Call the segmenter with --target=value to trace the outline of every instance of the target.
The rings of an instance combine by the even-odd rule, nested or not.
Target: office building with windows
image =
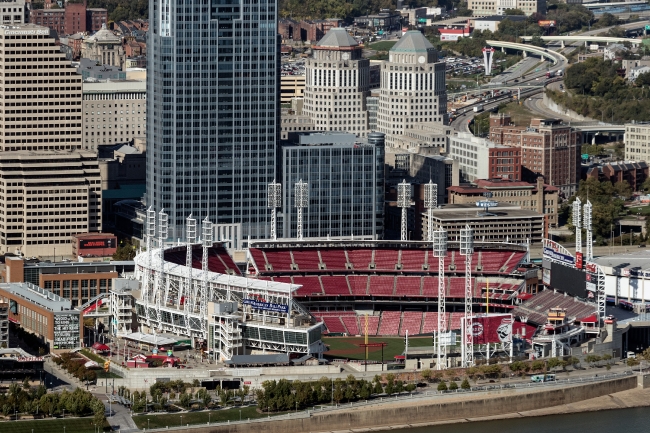
[[[279,70],[276,2],[270,0],[233,2],[229,0],[206,2],[195,0],[179,0],[175,2],[152,0],[149,5],[149,34],[147,50],[147,180],[146,205],[158,211],[164,209],[169,216],[169,239],[184,238],[186,218],[191,214],[200,221],[207,217],[212,223],[241,227],[244,238],[267,237],[269,229],[269,213],[266,194],[267,186],[276,177],[275,164],[279,117]]]
[[[370,60],[362,58],[362,46],[342,28],[333,28],[313,47],[314,57],[306,60],[305,65],[306,82],[304,96],[305,100],[303,112],[312,119],[316,130],[331,131],[342,131],[361,136],[368,135],[368,114],[366,106],[366,99],[370,94]]]
[[[389,51],[389,60],[381,65],[381,85],[377,118],[378,130],[386,134],[386,147],[401,147],[399,138],[405,136],[407,131],[415,128],[416,124],[430,124],[447,125],[447,100],[445,74],[445,62],[438,62],[438,54],[436,50],[420,31],[407,31]],[[445,134],[443,130],[440,136],[431,137],[444,140]]]
[[[297,210],[295,206],[295,184],[301,180],[308,184],[308,206],[303,209],[303,236],[311,238],[348,237],[371,239],[381,239],[383,235],[384,191],[384,133],[370,133],[367,138],[359,138],[353,134],[330,132],[316,132],[312,133],[290,133],[288,142],[281,144],[282,183],[283,187],[281,227],[279,235],[285,238],[297,238]]]

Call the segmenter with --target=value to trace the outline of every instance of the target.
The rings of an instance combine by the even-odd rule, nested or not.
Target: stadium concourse
[[[248,276],[260,279],[302,285],[293,295],[294,300],[301,304],[316,318],[323,321],[329,334],[363,335],[368,322],[368,335],[394,336],[430,334],[438,331],[437,308],[439,271],[437,257],[433,257],[430,243],[418,241],[355,241],[351,240],[293,241],[258,241],[253,243],[249,251]],[[477,243],[471,260],[472,268],[471,283],[474,294],[474,313],[485,312],[488,303],[490,312],[510,313],[528,294],[537,290],[537,269],[524,264],[528,255],[525,246],[503,243]],[[450,242],[444,268],[447,320],[451,330],[460,329],[461,319],[464,314],[465,257],[460,254],[457,243]]]

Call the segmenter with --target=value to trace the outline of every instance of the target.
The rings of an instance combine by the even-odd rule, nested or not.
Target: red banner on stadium
[[[582,252],[576,252],[576,260],[575,265],[577,269],[582,269],[583,267],[583,256]]]
[[[512,339],[512,325],[513,321],[512,316],[508,315],[490,315],[492,316],[474,317],[472,321],[472,332],[474,339],[474,344],[500,343],[505,342],[510,342]]]

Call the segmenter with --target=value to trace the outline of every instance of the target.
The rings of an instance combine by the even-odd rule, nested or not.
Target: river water
[[[390,430],[394,433],[613,433],[650,433],[650,408],[633,408],[631,409],[605,410],[596,412],[580,413],[539,417],[530,417],[480,422],[463,423],[399,430]]]

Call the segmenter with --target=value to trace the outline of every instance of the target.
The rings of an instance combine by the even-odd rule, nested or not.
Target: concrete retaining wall
[[[314,414],[309,418],[273,421],[262,423],[231,425],[186,429],[185,431],[193,433],[247,433],[253,430],[257,433],[290,433],[319,432],[394,425],[404,425],[458,419],[473,418],[525,411],[567,404],[618,392],[636,388],[638,379],[634,376],[609,381],[585,384],[558,389],[540,390],[526,393],[508,390],[479,395],[473,400],[452,401],[446,402],[441,398],[433,398],[429,400],[418,400],[400,405],[396,404],[363,408],[346,412]]]
[[[594,121],[594,119],[583,116],[574,111],[567,108],[559,105],[550,98],[549,98],[545,92],[543,95],[543,103],[552,111],[562,115],[571,117],[575,121]]]

